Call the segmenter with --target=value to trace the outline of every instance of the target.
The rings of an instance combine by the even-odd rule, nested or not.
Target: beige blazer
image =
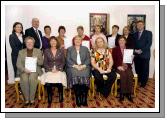
[[[19,76],[21,74],[24,73],[25,67],[25,59],[27,56],[27,49],[25,49],[27,48],[20,50],[18,55],[17,62],[16,66],[17,66],[18,71],[17,72]],[[41,50],[36,48],[33,48],[33,53],[32,57],[37,57],[37,71],[36,71],[39,76],[42,75],[42,71],[41,67],[43,64],[43,59]]]

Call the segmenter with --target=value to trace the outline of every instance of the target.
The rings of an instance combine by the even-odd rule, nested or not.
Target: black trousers
[[[52,101],[52,87],[57,87],[58,88],[59,96],[60,97],[61,96],[62,98],[63,94],[63,87],[62,83],[46,83],[45,85],[47,89],[48,99],[48,103],[51,103]]]
[[[135,66],[135,70],[138,75],[138,80],[141,84],[141,86],[145,86],[148,80],[149,74],[149,63],[150,59],[141,58],[139,57],[135,57],[134,60]]]
[[[98,70],[94,70],[93,73],[95,80],[96,88],[97,92],[100,92],[104,97],[108,97],[111,91],[112,84],[113,84],[116,78],[116,74],[115,70],[112,70],[110,73],[104,74],[108,76],[108,80],[104,80],[103,78],[103,74],[101,74]]]
[[[17,66],[16,68],[17,58],[19,56],[12,54],[11,55],[12,63],[14,71],[14,76],[17,77]]]
[[[82,105],[87,106],[87,100],[88,90],[89,88],[85,85],[87,84],[75,84],[74,86],[73,84],[74,93],[75,91],[76,102],[77,106],[81,106]]]
[[[84,93],[87,94],[88,92],[88,87],[84,84],[76,84],[72,86],[74,87],[73,88],[76,96],[81,95]]]

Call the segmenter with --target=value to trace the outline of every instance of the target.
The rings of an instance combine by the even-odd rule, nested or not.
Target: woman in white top
[[[107,40],[105,35],[101,32],[101,28],[100,25],[96,25],[95,28],[95,32],[93,36],[92,37],[91,42],[93,49],[95,46],[95,40],[99,37],[103,38],[106,43],[107,43]]]
[[[76,102],[77,106],[81,106],[82,105],[87,106],[87,95],[89,87],[90,80],[90,56],[89,49],[86,47],[81,45],[82,41],[82,38],[78,36],[77,35],[74,39],[74,45],[68,48],[67,50],[67,54],[66,63],[68,79],[69,83],[69,87],[74,89],[75,94],[76,98]]]
[[[12,33],[9,37],[9,42],[12,50],[11,55],[12,62],[14,70],[14,76],[17,77],[17,69],[16,64],[19,51],[19,50],[23,49],[23,42],[24,44],[23,39],[24,41],[23,32],[23,27],[22,23],[18,22],[15,22],[13,25],[13,29]]]

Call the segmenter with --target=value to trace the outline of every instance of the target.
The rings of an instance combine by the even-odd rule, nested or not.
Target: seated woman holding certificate
[[[34,104],[35,95],[38,82],[38,76],[42,75],[42,72],[41,67],[43,64],[43,59],[42,55],[41,50],[34,48],[34,44],[35,42],[34,38],[30,37],[26,37],[28,38],[25,38],[25,42],[26,48],[22,50],[19,51],[19,54],[17,60],[17,67],[20,78],[20,82],[21,90],[22,90],[25,101],[25,103],[26,107],[29,103],[30,101],[30,104]]]
[[[118,39],[118,42],[119,46],[115,47],[112,52],[112,54],[114,62],[114,67],[116,70],[116,72],[120,74],[120,101],[123,101],[124,100],[124,96],[126,95],[129,101],[133,102],[133,100],[131,96],[132,92],[132,87],[133,77],[132,66],[131,68],[132,61],[133,51],[132,49],[128,49],[126,46],[126,38],[122,36]],[[126,53],[128,52],[126,51],[131,51],[127,54],[124,53]],[[124,58],[124,62],[123,60]],[[126,58],[127,57],[129,58]]]
[[[78,107],[82,106],[80,105],[87,106],[87,97],[90,81],[90,53],[87,47],[81,45],[82,41],[82,38],[78,36],[77,35],[74,39],[74,45],[68,48],[67,51],[67,59],[66,57],[67,65],[67,71],[69,83],[69,87],[74,89],[75,94],[76,98],[76,103]]]
[[[111,87],[114,82],[116,78],[116,74],[114,70],[112,69],[113,63],[112,55],[111,54],[108,49],[105,40],[101,37],[97,37],[95,41],[95,48],[96,49],[92,50],[91,57],[91,63],[94,69],[92,73],[93,73],[95,80],[96,87],[98,92],[104,96],[106,98],[108,97],[111,91]],[[100,99],[102,98],[99,95]]]
[[[50,38],[50,48],[45,50],[44,53],[44,65],[45,71],[46,73],[41,76],[41,84],[45,85],[47,89],[48,98],[48,102],[50,106],[52,102],[52,87],[56,87],[58,88],[59,96],[59,102],[63,102],[63,86],[66,86],[67,88],[67,84],[66,75],[64,71],[63,73],[65,63],[65,59],[64,52],[62,48],[60,48],[60,44],[57,39],[57,38],[53,36],[51,37]]]

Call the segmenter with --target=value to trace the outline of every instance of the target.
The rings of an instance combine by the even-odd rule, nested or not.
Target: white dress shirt
[[[22,34],[20,34],[16,33],[17,36],[21,43],[23,43],[23,39]]]
[[[108,38],[108,47],[110,48],[114,48],[115,47],[115,43],[116,37],[118,35],[115,35]]]
[[[81,60],[79,50],[77,50],[77,64],[80,65],[81,65]]]
[[[38,29],[33,27],[33,28],[36,33],[36,30],[40,40],[40,50],[42,47],[42,40],[40,35]]]

